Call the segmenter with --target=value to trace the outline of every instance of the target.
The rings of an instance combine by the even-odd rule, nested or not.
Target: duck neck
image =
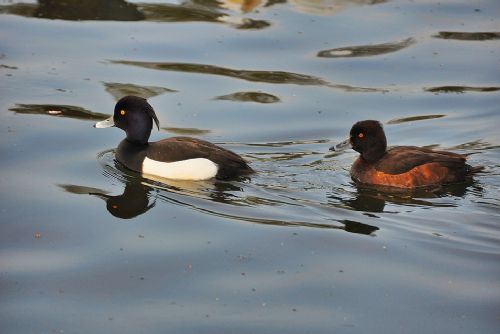
[[[370,163],[374,162],[378,160],[384,156],[386,152],[385,148],[384,150],[375,150],[367,152],[363,152],[363,154],[361,154],[361,158],[365,161]]]
[[[370,163],[377,161],[385,155],[387,149],[387,145],[384,137],[384,141],[376,145],[371,146],[364,149],[361,154],[362,159]]]
[[[136,144],[144,145],[147,144],[151,133],[152,128],[152,124],[151,120],[148,122],[138,122],[135,126],[130,128],[126,130],[126,139],[130,142]]]

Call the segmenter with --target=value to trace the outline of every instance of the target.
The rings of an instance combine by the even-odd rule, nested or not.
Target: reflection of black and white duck
[[[115,107],[113,116],[108,119],[95,124],[95,128],[103,128],[115,126],[126,132],[126,137],[119,145],[116,151],[116,159],[125,166],[130,169],[144,174],[148,174],[176,180],[205,180],[213,178],[222,179],[228,179],[253,173],[253,171],[241,157],[233,152],[203,140],[189,137],[173,137],[154,142],[148,142],[154,121],[159,130],[159,121],[152,107],[145,99],[134,96],[126,96],[119,100]]]
[[[156,205],[156,193],[153,197],[151,193],[156,190],[138,181],[126,181],[125,189],[121,195],[110,195],[108,191],[96,188],[70,184],[61,184],[58,186],[68,193],[80,195],[89,195],[97,197],[105,201],[107,209],[113,216],[124,219],[129,219],[141,215]]]
[[[107,209],[113,216],[124,219],[130,219],[143,214],[155,205],[155,201],[149,204],[149,196],[148,194],[152,189],[138,182],[128,182],[125,187],[123,194],[115,196],[113,196],[101,193],[90,193],[88,194],[97,196],[105,200]]]

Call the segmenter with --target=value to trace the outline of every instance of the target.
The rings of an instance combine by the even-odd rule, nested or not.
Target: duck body
[[[176,180],[205,180],[213,178],[222,179],[228,179],[252,173],[253,171],[240,156],[230,151],[203,140],[187,137],[174,137],[144,144],[137,144],[124,139],[116,149],[116,159],[125,166],[134,171]]]
[[[116,159],[128,169],[145,174],[176,180],[205,180],[213,178],[222,179],[228,179],[253,173],[253,171],[243,159],[235,153],[206,141],[189,137],[173,137],[154,142],[148,141],[154,121],[158,127],[159,122],[152,108],[145,99],[132,96],[128,96],[118,100],[113,117],[107,120],[97,123],[95,127],[103,127],[116,126],[126,131],[127,137],[121,141],[116,150]]]
[[[352,127],[348,141],[352,148],[361,154],[352,165],[350,173],[353,180],[363,184],[410,189],[465,182],[477,168],[472,167],[466,163],[466,156],[446,151],[436,151],[426,148],[411,146],[398,146],[388,149],[385,134],[381,124],[377,121],[368,120],[359,122]]]
[[[420,147],[408,146],[398,146],[389,150],[378,160],[374,162],[369,162],[360,157],[353,163],[350,173],[353,180],[360,183],[402,188],[414,188],[445,184],[465,182],[468,175],[471,169],[470,165],[465,164],[465,157],[461,155],[449,152],[441,151],[434,151]]]

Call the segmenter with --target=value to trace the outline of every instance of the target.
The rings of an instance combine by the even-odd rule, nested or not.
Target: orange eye
[[[359,133],[358,136],[358,138],[361,138],[359,139],[364,138],[364,133]]]
[[[122,116],[126,114],[126,111],[125,110],[121,110],[120,112],[120,116],[121,114]]]

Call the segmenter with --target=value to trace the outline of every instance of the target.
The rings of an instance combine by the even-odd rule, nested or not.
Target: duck
[[[121,141],[116,149],[115,159],[130,170],[144,174],[168,179],[196,181],[214,179],[224,180],[236,178],[254,173],[254,171],[241,156],[231,151],[204,140],[182,136],[172,137],[149,143],[149,140],[154,123],[159,131],[159,121],[153,108],[146,99],[135,96],[124,96],[116,103],[113,116],[95,124],[94,128],[103,128],[116,127],[125,131],[126,138]]]
[[[330,148],[330,151],[341,151],[348,148],[352,148],[360,154],[353,164],[350,171],[351,177],[357,183],[368,185],[410,189],[430,187],[465,182],[470,179],[472,174],[482,169],[482,167],[472,167],[466,163],[466,156],[452,152],[432,150],[427,148],[412,146],[396,146],[388,149],[386,136],[382,124],[375,120],[364,120],[356,123],[352,126],[348,139]]]

